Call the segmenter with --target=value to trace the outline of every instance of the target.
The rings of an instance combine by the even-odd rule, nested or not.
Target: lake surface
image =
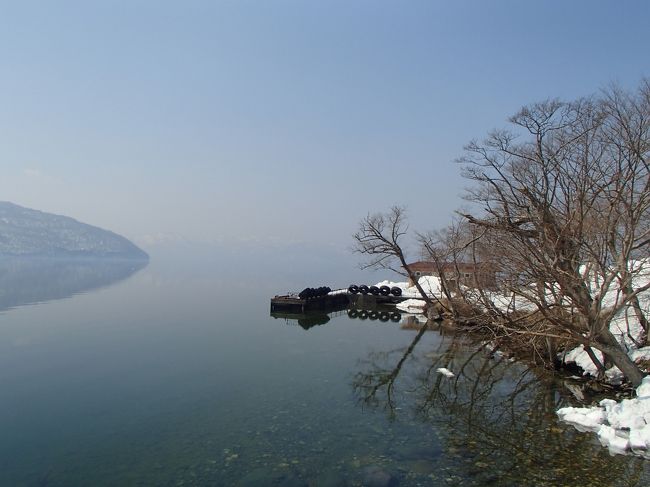
[[[269,296],[286,290],[261,267],[241,273],[223,271],[219,259],[208,262],[155,259],[146,268],[94,269],[78,265],[2,272],[0,310],[0,486],[218,485],[351,486],[388,478],[402,486],[449,485],[650,485],[650,468],[645,460],[608,454],[591,434],[580,433],[556,420],[555,410],[574,401],[567,388],[517,364],[487,356],[458,337],[433,329],[419,333],[404,316],[400,323],[352,319],[344,312],[332,314],[326,323],[305,328],[296,321],[269,316]],[[282,281],[282,286],[332,284],[292,275]],[[452,380],[435,371],[444,365],[457,374]]]

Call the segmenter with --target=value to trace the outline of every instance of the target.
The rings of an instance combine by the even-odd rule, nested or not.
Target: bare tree
[[[599,350],[619,368],[633,385],[639,385],[643,375],[611,332],[610,325],[615,316],[632,306],[639,324],[647,330],[648,321],[638,301],[639,294],[650,289],[650,282],[639,278],[647,270],[650,235],[650,177],[648,167],[650,148],[650,86],[646,80],[634,95],[612,87],[600,96],[567,103],[551,100],[526,107],[510,119],[517,132],[502,130],[491,133],[483,143],[471,142],[461,160],[464,176],[475,183],[467,198],[480,206],[480,210],[463,215],[468,223],[483,230],[482,237],[495,251],[505,290],[526,303],[525,309],[516,314],[497,306],[484,293],[482,302],[492,313],[495,325],[508,332],[576,341]]]
[[[369,214],[359,223],[359,229],[353,236],[355,243],[355,251],[368,256],[369,260],[363,264],[361,268],[380,268],[387,269],[402,275],[406,275],[416,287],[422,298],[429,306],[433,306],[435,301],[438,305],[443,306],[437,297],[429,295],[422,287],[417,277],[408,265],[402,246],[402,240],[409,230],[404,207],[394,206],[385,214]]]
[[[473,317],[468,315],[474,314],[466,305],[476,301],[468,298],[468,294],[481,289],[479,272],[472,272],[472,282],[465,282],[461,266],[469,264],[473,266],[474,271],[490,266],[489,257],[482,247],[481,237],[485,232],[477,227],[469,225],[466,221],[455,218],[451,224],[441,230],[417,234],[417,238],[422,250],[423,258],[431,262],[434,266],[439,279],[442,293],[447,300],[449,309],[456,322],[473,322]],[[470,284],[469,288],[460,284]]]

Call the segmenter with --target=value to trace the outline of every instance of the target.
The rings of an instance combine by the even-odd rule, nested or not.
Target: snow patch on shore
[[[638,343],[642,342],[644,332],[631,306],[626,306],[611,321],[610,330],[633,360],[650,359],[648,352],[643,349],[638,350]],[[375,284],[379,286],[398,287],[402,289],[402,296],[409,299],[397,305],[400,310],[415,314],[423,314],[424,302],[416,286],[405,282],[395,282],[386,280]],[[486,291],[485,295],[490,299],[495,307],[505,311],[523,310],[534,311],[537,306],[521,296],[507,295],[492,291]],[[582,369],[585,376],[597,376],[598,372],[597,366],[592,361],[582,344],[576,348],[559,354],[558,358],[567,363],[574,363]],[[630,267],[635,274],[632,284],[634,288],[640,288],[650,280],[650,258],[631,261]],[[444,299],[440,278],[436,276],[421,276],[417,282],[431,298]],[[613,284],[606,292],[603,303],[605,307],[613,306],[621,297]],[[617,367],[612,367],[605,372],[608,383],[619,384],[625,379],[622,373]],[[646,316],[650,315],[650,290],[638,295],[639,304]],[[601,292],[602,281],[595,275],[590,278],[590,286],[593,293]],[[592,349],[599,361],[603,363],[603,355],[599,350]],[[552,302],[554,296],[562,294],[549,292],[546,297],[548,302]]]
[[[404,301],[395,305],[399,309],[406,312],[411,312],[416,314],[420,313],[421,315],[426,304],[424,300],[411,298]]]
[[[587,375],[596,376],[599,371],[587,353],[583,345],[581,345],[576,348],[564,354],[560,354],[560,358],[562,358],[565,363],[573,363],[578,366],[583,370],[583,375]],[[603,355],[599,350],[591,349],[601,363],[603,362]]]
[[[424,308],[426,304],[416,286],[412,285],[407,282],[396,282],[385,280],[374,285],[378,287],[385,286],[392,287],[399,287],[402,291],[402,297],[409,298],[395,306],[399,309],[417,316],[424,315]],[[430,297],[438,299],[442,298],[442,290],[439,276],[423,276],[418,279],[418,282],[427,295]]]
[[[425,293],[431,297],[442,298],[442,290],[439,277],[435,276],[423,276],[418,279],[418,282],[425,292]],[[398,287],[402,289],[402,296],[407,298],[422,299],[421,295],[415,285],[412,285],[407,282],[395,282],[386,280],[375,284],[378,287],[385,286],[392,287]]]
[[[648,354],[649,347],[638,348],[638,343],[642,343],[644,332],[632,306],[628,305],[616,314],[610,322],[610,330],[622,347],[634,361],[650,358]],[[585,375],[597,376],[597,368],[592,362],[584,349],[582,345],[565,354],[561,354],[557,357],[568,363],[574,363],[582,368]],[[650,281],[650,259],[644,259],[631,262],[630,266],[636,273],[632,281],[633,288],[642,287]],[[621,297],[615,286],[611,286],[604,295],[603,302],[604,307],[614,306]],[[620,384],[624,378],[622,373],[616,366],[606,370],[606,377],[611,384]],[[646,316],[650,315],[650,291],[638,294],[639,305]],[[597,293],[602,283],[598,277],[594,276],[591,280],[592,293]],[[603,358],[602,353],[594,349],[597,358],[602,362]]]
[[[572,407],[560,408],[557,413],[561,420],[570,424],[580,431],[592,431],[596,433],[601,443],[609,449],[610,453],[617,454],[631,453],[650,458],[650,377],[646,377],[636,391],[636,397],[631,399],[624,399],[620,402],[609,399],[601,400],[598,406],[580,408]]]

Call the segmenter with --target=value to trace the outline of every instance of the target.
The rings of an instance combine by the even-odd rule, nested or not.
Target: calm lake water
[[[592,435],[580,433],[556,420],[555,409],[572,401],[571,393],[560,383],[550,383],[524,367],[479,353],[459,337],[430,330],[420,334],[403,323],[350,319],[345,312],[332,314],[327,323],[305,329],[296,321],[269,316],[269,297],[284,290],[262,268],[245,275],[220,270],[221,263],[155,259],[145,269],[126,263],[116,267],[83,263],[36,264],[12,263],[0,268],[0,485],[12,486],[222,485],[227,486],[351,486],[392,478],[393,485],[605,485],[638,486],[650,484],[649,463],[636,458],[609,455]],[[435,372],[443,365],[458,374],[451,380]],[[285,277],[282,286],[300,283],[296,276]],[[307,278],[303,285],[332,284]]]

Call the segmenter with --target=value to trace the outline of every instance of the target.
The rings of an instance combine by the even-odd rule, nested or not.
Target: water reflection
[[[589,435],[580,433],[558,422],[555,411],[570,402],[568,391],[540,370],[527,368],[503,358],[491,356],[459,335],[450,335],[436,342],[437,347],[417,350],[428,330],[436,332],[431,325],[423,325],[406,348],[382,352],[374,352],[361,362],[352,382],[352,387],[361,406],[385,409],[391,419],[411,420],[430,424],[447,437],[442,455],[450,460],[438,468],[438,481],[483,485],[646,485],[650,477],[647,467],[642,460],[613,458]],[[443,366],[456,374],[450,379],[437,372]]]
[[[269,315],[276,319],[283,319],[288,324],[296,324],[306,330],[316,326],[327,324],[330,320],[329,314],[316,312],[312,313],[293,313],[271,312]]]
[[[271,312],[270,316],[276,319],[283,319],[288,324],[296,324],[306,330],[318,325],[322,325],[326,324],[333,318],[346,314],[350,319],[364,321],[366,320],[373,321],[401,323],[402,328],[411,329],[417,325],[418,330],[421,325],[412,315],[406,315],[403,319],[403,314],[397,310],[377,309],[360,309],[341,307],[340,309],[332,310],[328,312],[320,311],[301,313]]]
[[[402,314],[398,311],[394,309],[386,309],[383,308],[379,309],[350,309],[347,313],[349,318],[363,320],[369,319],[371,321],[377,320],[382,322],[386,322],[390,321],[395,322],[400,322],[402,318]]]
[[[194,268],[165,262],[162,275],[158,266],[147,272],[151,279],[134,279],[96,294],[96,299],[72,299],[4,314],[0,337],[0,390],[4,391],[0,413],[0,485],[103,485],[346,486],[370,485],[386,472],[403,487],[434,485],[641,485],[649,479],[636,459],[612,459],[591,438],[556,423],[553,405],[565,399],[521,367],[485,357],[457,336],[407,329],[418,325],[404,313],[396,323],[348,318],[348,310],[318,315],[276,315],[276,320],[267,316],[267,284],[244,293],[209,266],[193,277]],[[434,370],[445,365],[458,375],[452,380],[442,378]],[[349,381],[363,378],[370,388],[359,388],[353,397]],[[42,279],[42,269],[29,279],[29,286]],[[53,299],[52,293],[41,293],[36,300]],[[627,474],[628,484],[614,479]],[[66,293],[81,292],[80,285]],[[556,401],[538,403],[539,397]],[[385,396],[390,386],[390,407]]]
[[[148,264],[148,260],[75,259],[19,258],[1,258],[0,263],[0,312],[16,307],[47,301],[65,298],[116,283],[127,278]]]

